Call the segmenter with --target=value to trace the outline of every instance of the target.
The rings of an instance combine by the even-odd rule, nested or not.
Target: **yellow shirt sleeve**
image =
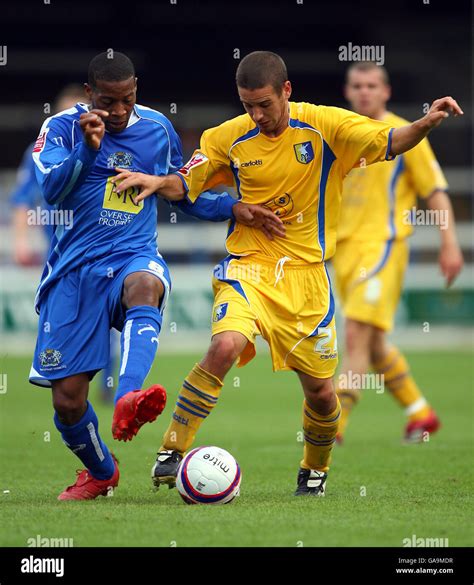
[[[201,192],[211,188],[216,185],[220,184],[232,186],[235,182],[230,167],[230,162],[223,147],[223,142],[220,138],[218,128],[212,128],[204,132],[201,137],[200,148],[195,150],[191,158],[185,166],[178,171],[188,190],[187,197],[193,204]]]
[[[323,136],[336,156],[340,161],[345,175],[353,168],[366,166],[379,161],[390,160],[395,157],[389,157],[389,150],[392,126],[382,121],[373,120],[369,118],[341,108],[326,106],[317,106],[316,121],[317,125],[323,129]]]
[[[447,190],[448,184],[444,175],[430,145],[426,138],[412,149],[404,153],[409,179],[418,195],[423,198],[430,196],[436,189]]]

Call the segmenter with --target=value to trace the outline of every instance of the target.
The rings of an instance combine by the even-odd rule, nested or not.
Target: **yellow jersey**
[[[344,177],[352,168],[361,164],[369,164],[389,158],[392,127],[385,122],[373,120],[340,108],[289,102],[289,124],[277,138],[268,137],[261,132],[248,114],[241,115],[203,133],[200,144],[190,160],[178,173],[186,184],[190,201],[194,202],[201,192],[218,184],[235,185],[241,202],[265,205],[279,215],[286,227],[286,237],[269,241],[262,231],[231,221],[226,241],[227,250],[231,255],[242,256],[258,253],[277,259],[282,257],[312,263],[330,258],[334,253]]]
[[[341,212],[337,237],[338,242],[348,239],[360,241],[403,239],[410,235],[413,230],[411,211],[415,208],[417,195],[425,198],[438,189],[447,189],[447,183],[428,141],[424,139],[417,146],[384,165],[375,165],[368,168],[361,167],[352,169],[344,181]],[[388,111],[383,121],[394,127],[399,127],[410,123]]]

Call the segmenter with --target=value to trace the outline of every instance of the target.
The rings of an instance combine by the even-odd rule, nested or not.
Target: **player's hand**
[[[464,114],[456,100],[449,96],[438,99],[433,102],[428,112],[423,119],[424,121],[430,129],[434,128],[440,125],[442,121],[452,113],[456,117]]]
[[[238,202],[232,208],[236,221],[244,225],[258,229],[264,232],[268,239],[273,240],[275,236],[284,237],[286,233],[285,227],[282,221],[270,210],[260,205],[255,205]]]
[[[107,111],[97,109],[93,109],[90,111],[81,115],[79,123],[84,135],[84,139],[87,145],[94,150],[98,150],[99,148],[105,132],[105,125],[103,120],[109,116]]]
[[[446,279],[446,287],[449,288],[462,269],[464,262],[462,253],[460,247],[456,244],[449,245],[445,245],[441,247],[439,257],[439,264],[443,275]]]
[[[115,184],[114,191],[119,193],[131,187],[138,187],[140,191],[139,195],[133,198],[135,205],[147,197],[157,192],[163,185],[163,177],[138,172],[134,172],[119,168],[114,168],[118,174],[110,181]]]

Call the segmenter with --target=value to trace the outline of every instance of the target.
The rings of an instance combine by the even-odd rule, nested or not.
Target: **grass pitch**
[[[442,420],[443,428],[427,443],[409,446],[400,444],[405,417],[389,395],[367,391],[353,414],[344,447],[335,448],[325,499],[292,497],[302,448],[300,436],[302,394],[294,373],[273,374],[268,356],[260,356],[243,369],[233,369],[228,376],[219,404],[201,429],[196,444],[215,444],[229,450],[239,461],[243,474],[241,497],[228,506],[186,506],[175,489],[154,492],[149,475],[162,434],[168,424],[180,383],[200,355],[158,356],[148,381],[159,381],[168,389],[168,407],[155,423],[146,425],[131,443],[116,443],[111,436],[112,407],[100,404],[96,387],[91,390],[91,400],[99,416],[102,436],[120,460],[121,483],[113,496],[89,502],[58,502],[55,496],[73,481],[80,462],[65,448],[53,424],[50,392],[27,384],[30,360],[10,357],[4,360],[2,371],[8,374],[8,391],[0,396],[0,546],[27,546],[28,538],[72,538],[74,546],[307,546],[402,546],[404,538],[447,538],[451,547],[472,545],[470,510],[472,487],[472,357],[468,353],[428,352],[407,354],[414,374]]]

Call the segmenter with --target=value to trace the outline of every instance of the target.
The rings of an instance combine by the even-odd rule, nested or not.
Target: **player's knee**
[[[59,419],[65,424],[72,425],[79,421],[83,415],[87,407],[86,392],[82,385],[77,383],[71,383],[67,381],[59,381],[53,385],[53,391],[52,396],[54,409],[58,415]]]
[[[208,354],[208,357],[218,364],[230,368],[237,358],[240,352],[240,348],[233,337],[230,335],[221,334],[214,337],[211,344]]]
[[[164,292],[164,287],[160,280],[150,274],[143,272],[130,274],[125,280],[123,294],[123,302],[125,306],[129,308],[133,306],[145,305],[157,307]]]
[[[313,387],[310,389],[306,389],[305,393],[305,397],[311,408],[317,412],[323,415],[327,414],[335,408],[336,402],[335,394],[333,386],[323,382],[321,385]]]

